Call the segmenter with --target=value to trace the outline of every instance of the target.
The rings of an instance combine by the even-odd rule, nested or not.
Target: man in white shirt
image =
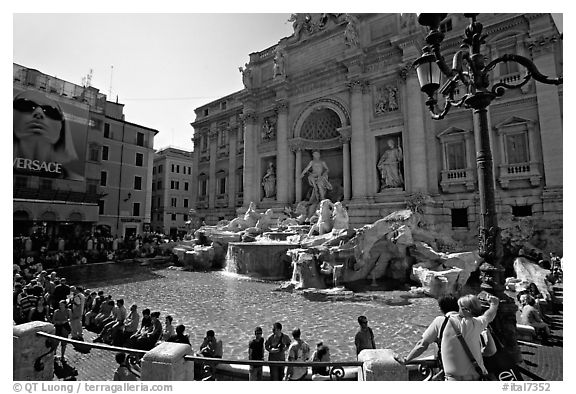
[[[475,317],[481,309],[480,301],[476,295],[468,295],[458,298],[459,313],[449,312],[444,316],[436,317],[423,334],[421,339],[405,359],[398,361],[408,362],[422,354],[432,342],[441,341],[441,356],[446,380],[456,380],[460,381],[479,380],[479,375],[459,340],[452,324],[460,331],[473,356],[483,372],[487,373],[483,363],[480,335],[495,317],[498,309],[499,301],[498,297],[488,296],[489,307],[480,317]],[[438,338],[446,316],[449,320],[445,326],[442,338]]]

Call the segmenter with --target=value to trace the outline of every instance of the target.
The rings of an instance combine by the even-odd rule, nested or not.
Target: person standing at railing
[[[263,331],[261,327],[256,327],[254,333],[256,337],[249,342],[248,351],[248,360],[253,360],[264,361],[264,346]],[[249,365],[249,381],[262,381],[262,366],[255,366]]]
[[[265,342],[265,348],[269,353],[268,361],[285,361],[285,353],[290,344],[290,339],[286,334],[282,333],[282,323],[276,322],[273,326],[273,334],[269,336]],[[275,381],[281,381],[284,377],[284,367],[270,366],[270,380]]]
[[[330,362],[330,354],[328,346],[323,345],[320,341],[317,345],[317,347],[312,356],[312,362]],[[312,366],[312,381],[326,381],[330,380],[330,367],[316,367]]]
[[[308,360],[310,355],[310,348],[308,344],[301,339],[301,332],[298,327],[291,332],[294,340],[290,345],[288,351],[288,361],[304,362]],[[307,374],[308,368],[306,367],[298,367],[288,366],[286,369],[285,380],[290,380],[294,381],[303,380]]]
[[[368,325],[368,319],[363,315],[358,317],[358,322],[360,326],[360,330],[356,333],[355,338],[355,343],[357,356],[362,350],[367,349],[376,349],[376,346],[372,329]]]

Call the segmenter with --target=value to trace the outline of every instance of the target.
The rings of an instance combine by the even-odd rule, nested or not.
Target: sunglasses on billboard
[[[35,111],[39,107],[41,108],[45,116],[53,120],[59,121],[63,121],[63,117],[58,109],[52,106],[48,105],[41,105],[33,101],[26,99],[16,99],[13,104],[13,109],[25,113],[31,113]]]

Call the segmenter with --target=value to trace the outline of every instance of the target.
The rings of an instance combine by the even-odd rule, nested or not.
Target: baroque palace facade
[[[454,108],[444,120],[434,122],[428,114],[412,62],[421,55],[426,29],[419,25],[414,14],[292,14],[294,33],[280,40],[277,45],[251,54],[249,63],[240,68],[245,89],[197,108],[194,123],[194,202],[198,215],[210,224],[237,216],[237,209],[255,201],[258,208],[282,208],[310,198],[312,190],[303,172],[317,150],[329,170],[329,199],[343,201],[348,210],[351,225],[357,227],[370,223],[410,204],[418,204],[427,222],[465,241],[475,240],[479,211],[477,178],[472,111]],[[532,80],[521,89],[511,90],[489,107],[489,112],[498,212],[504,219],[529,216],[553,222],[556,228],[562,228],[563,173],[562,162],[562,111],[563,87],[539,84]],[[480,14],[478,18],[487,34],[486,56],[491,59],[506,53],[515,53],[531,58],[542,73],[553,77],[562,74],[562,40],[550,14]],[[462,14],[449,14],[440,27],[446,37],[441,47],[447,60],[458,50],[468,21]],[[525,70],[506,62],[492,72],[492,82],[520,82]],[[270,167],[275,168],[275,190],[265,190],[263,179]]]

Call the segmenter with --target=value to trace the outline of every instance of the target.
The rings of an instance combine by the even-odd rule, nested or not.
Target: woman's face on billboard
[[[29,91],[21,94],[13,101],[13,132],[15,137],[19,139],[38,138],[43,138],[47,143],[54,144],[59,139],[62,126],[63,115],[58,106],[55,102],[39,92]]]

